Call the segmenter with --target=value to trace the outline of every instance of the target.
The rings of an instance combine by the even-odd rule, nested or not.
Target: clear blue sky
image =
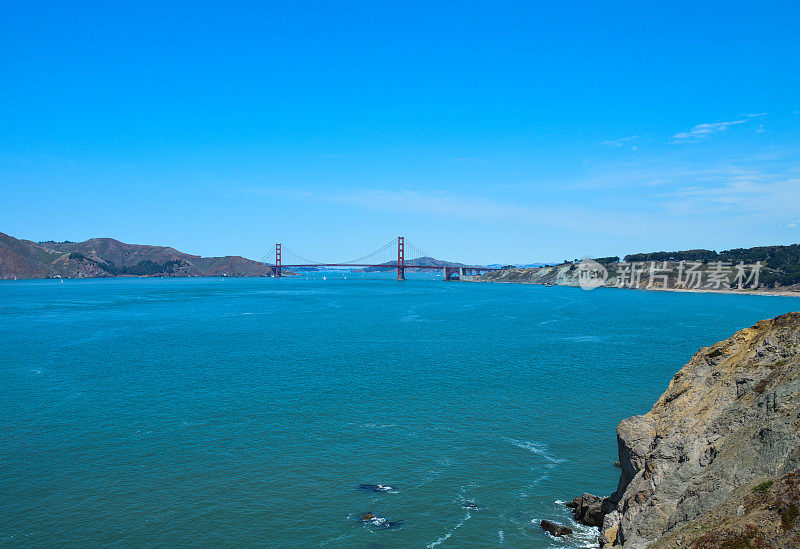
[[[401,234],[438,257],[473,262],[526,262],[666,249],[723,248],[800,242],[800,22],[795,2],[480,2],[200,2],[176,4],[160,2],[6,2],[0,24],[0,230],[21,238],[71,240],[108,236],[135,243],[163,244],[203,255],[238,254],[257,259],[277,240],[310,257],[333,259],[358,256]]]

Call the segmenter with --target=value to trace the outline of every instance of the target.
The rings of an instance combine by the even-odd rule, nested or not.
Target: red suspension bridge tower
[[[281,277],[281,244],[276,242],[275,253],[275,277]]]
[[[404,271],[404,237],[400,235],[397,239],[398,250],[397,269],[397,280],[405,280]]]

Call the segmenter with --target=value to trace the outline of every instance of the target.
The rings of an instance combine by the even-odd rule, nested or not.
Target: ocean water
[[[561,503],[585,491],[608,495],[617,483],[615,427],[622,418],[647,411],[693,352],[761,319],[800,308],[797,298],[672,293],[473,283],[330,277],[322,279],[131,279],[4,282],[0,292],[0,545],[80,547],[253,546],[276,547],[590,547],[597,530],[575,526]],[[577,528],[575,540],[552,540],[537,527],[543,517]],[[363,524],[358,519],[367,511],[401,524],[392,530]],[[396,488],[384,494],[358,490],[361,483],[383,483]],[[466,502],[476,502],[480,510],[463,509]]]

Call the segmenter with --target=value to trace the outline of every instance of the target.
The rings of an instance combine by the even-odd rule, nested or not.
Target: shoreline
[[[800,297],[800,291],[762,290],[758,289],[744,290],[729,289],[725,290],[720,290],[685,288],[636,288],[609,286],[599,286],[598,288],[621,290],[687,293],[720,294],[747,295],[754,295],[780,297]],[[545,283],[519,280],[512,281],[490,280],[475,280],[471,282],[487,283],[537,285],[545,286]],[[554,286],[580,288],[578,285],[560,284],[550,284]]]

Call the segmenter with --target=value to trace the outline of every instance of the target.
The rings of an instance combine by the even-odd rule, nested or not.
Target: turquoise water
[[[554,547],[584,545],[594,532],[583,527],[573,542],[551,541],[537,526],[542,517],[571,524],[566,508],[557,503],[586,491],[607,494],[617,482],[615,427],[622,418],[647,411],[691,353],[763,318],[800,309],[796,298],[668,293],[606,289],[587,292],[572,288],[391,279],[329,280],[276,279],[130,279],[0,282],[0,544],[11,546],[67,546],[472,547]],[[397,529],[380,529],[357,522],[366,510],[401,524]],[[356,489],[361,482],[391,484],[397,493],[372,493]],[[475,501],[482,510],[462,509],[466,501]]]

